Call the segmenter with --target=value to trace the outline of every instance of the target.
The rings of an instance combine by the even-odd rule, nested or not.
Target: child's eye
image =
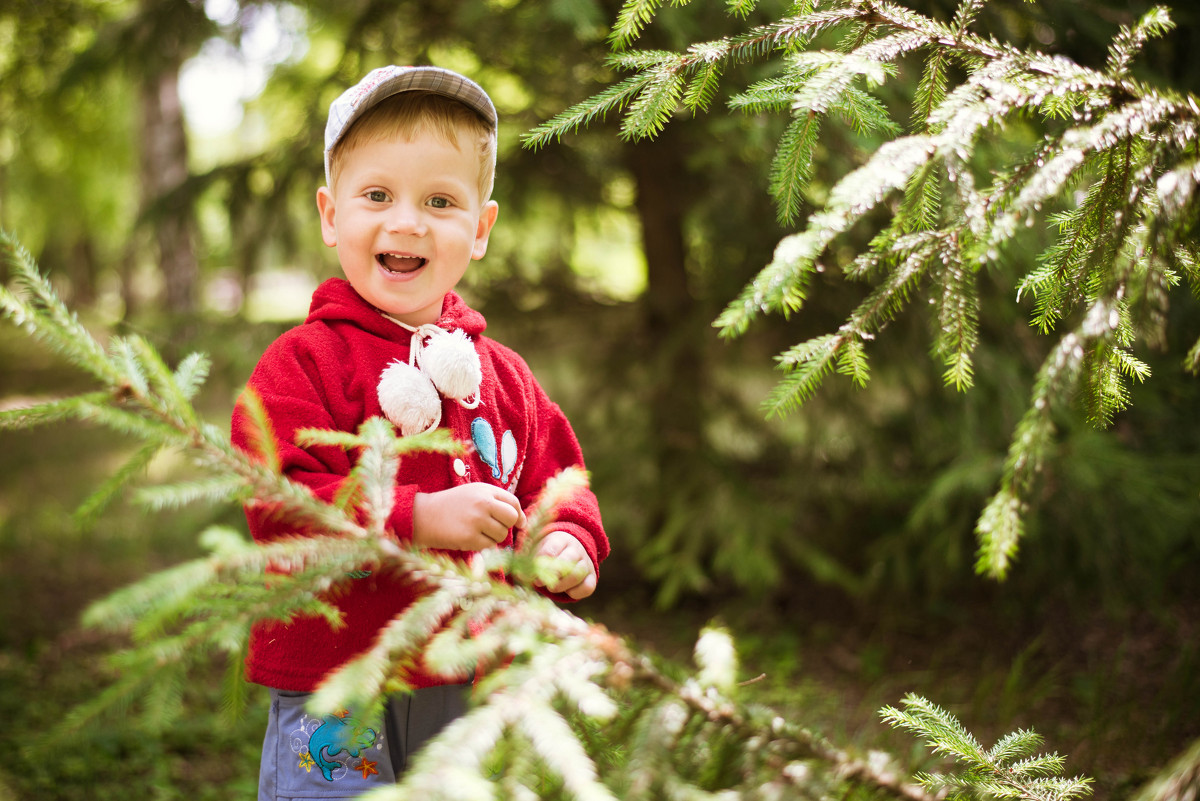
[[[432,207],[441,209],[444,208],[449,208],[451,204],[450,200],[444,197],[434,197],[430,199],[429,203]]]
[[[386,202],[388,198],[387,193],[381,190],[372,190],[367,193],[366,196],[370,201],[380,203]]]

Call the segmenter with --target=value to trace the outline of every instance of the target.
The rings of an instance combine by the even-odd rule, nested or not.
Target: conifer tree
[[[149,731],[162,731],[181,717],[183,690],[198,668],[223,655],[228,661],[227,695],[234,708],[242,704],[242,664],[250,628],[257,621],[314,614],[338,621],[325,595],[361,569],[399,572],[426,585],[429,593],[385,626],[371,649],[327,676],[312,697],[310,712],[318,715],[349,707],[378,710],[387,693],[404,692],[402,668],[420,651],[431,669],[452,675],[474,666],[483,672],[473,708],[425,747],[398,785],[371,792],[374,801],[419,797],[431,799],[784,799],[860,790],[874,797],[934,801],[937,782],[910,783],[886,754],[853,755],[818,734],[746,699],[731,635],[717,627],[704,630],[696,643],[694,669],[664,663],[599,625],[588,623],[536,592],[536,583],[553,583],[559,566],[533,554],[558,502],[586,479],[577,471],[560,474],[546,488],[514,550],[487,550],[467,564],[399,544],[385,529],[398,462],[415,450],[450,450],[457,446],[436,433],[403,438],[382,418],[367,420],[356,433],[310,430],[301,435],[306,442],[357,450],[356,466],[331,504],[325,504],[280,474],[270,424],[252,393],[242,399],[258,431],[254,454],[231,447],[222,429],[201,419],[191,402],[207,375],[208,359],[193,353],[172,369],[143,337],[131,334],[100,344],[58,298],[27,252],[7,234],[0,236],[0,252],[18,286],[0,288],[0,313],[94,379],[96,390],[0,412],[0,431],[74,420],[100,425],[144,442],[143,448],[84,504],[95,514],[163,449],[176,449],[191,459],[201,475],[184,483],[142,487],[136,495],[152,508],[208,501],[270,503],[282,518],[319,534],[256,545],[231,528],[214,527],[199,536],[210,555],[156,573],[93,604],[84,615],[86,625],[129,634],[131,645],[111,658],[116,680],[104,693],[74,709],[50,739],[72,737],[96,718],[135,708]],[[1056,777],[1063,764],[1057,757],[1030,757],[1034,736],[1019,732],[985,753],[954,718],[916,697],[905,699],[905,711],[885,710],[887,718],[926,736],[931,746],[967,763],[955,787],[993,793],[1003,772],[1005,793],[1042,801],[1076,798],[1088,792],[1088,780]]]
[[[749,699],[753,687],[740,685],[734,643],[721,629],[702,632],[691,668],[652,659],[636,645],[551,603],[532,588],[558,568],[531,554],[558,501],[584,478],[567,473],[551,484],[516,550],[485,552],[469,566],[401,546],[383,531],[397,463],[413,450],[455,448],[443,437],[398,438],[392,426],[369,420],[356,433],[307,431],[308,442],[357,450],[357,466],[332,505],[323,504],[279,474],[270,426],[251,394],[242,400],[259,429],[256,454],[238,452],[191,404],[209,369],[205,357],[193,354],[172,368],[138,335],[98,342],[60,302],[27,253],[6,234],[0,250],[20,289],[0,288],[0,312],[96,380],[96,391],[0,413],[0,430],[81,419],[142,440],[145,446],[87,504],[96,513],[166,447],[190,456],[202,475],[189,483],[141,488],[136,495],[152,507],[204,502],[271,503],[290,520],[323,534],[257,546],[228,528],[202,534],[209,556],[148,577],[91,607],[87,623],[130,633],[133,646],[114,657],[121,676],[107,692],[75,712],[60,735],[133,702],[152,727],[171,725],[190,670],[218,654],[229,658],[229,694],[236,702],[243,650],[253,622],[305,614],[333,616],[324,594],[362,568],[403,572],[426,583],[430,594],[385,627],[373,648],[329,677],[312,700],[315,714],[349,705],[377,707],[385,693],[403,691],[398,669],[420,648],[434,669],[487,666],[474,708],[427,746],[399,787],[380,789],[373,798],[794,799],[854,792],[918,801],[975,796],[1069,799],[1088,793],[1087,779],[1062,777],[1063,759],[1036,753],[1041,741],[1030,731],[1017,731],[986,749],[950,714],[916,695],[882,711],[884,721],[918,735],[960,770],[906,780],[886,755],[855,755]],[[1003,485],[979,522],[981,569],[1003,576],[1019,541],[1022,513],[1055,430],[1050,411],[1078,394],[1087,419],[1104,426],[1128,402],[1127,383],[1147,375],[1130,348],[1160,335],[1171,289],[1185,280],[1196,289],[1196,99],[1150,88],[1129,76],[1130,61],[1142,44],[1171,26],[1166,10],[1156,9],[1118,37],[1104,71],[1007,46],[969,32],[983,1],[966,0],[949,26],[889,3],[858,0],[819,8],[805,0],[792,16],[726,40],[699,44],[682,53],[626,51],[657,9],[658,0],[631,0],[618,20],[615,62],[635,75],[531,134],[533,145],[621,109],[629,138],[654,136],[681,106],[696,111],[709,108],[725,64],[748,58],[777,58],[782,73],[739,94],[733,105],[749,111],[787,113],[793,120],[778,149],[773,184],[783,221],[797,221],[821,121],[833,111],[855,125],[894,136],[866,164],[845,177],[717,323],[728,336],[738,335],[764,313],[794,314],[807,302],[811,277],[827,263],[827,246],[884,203],[893,203],[892,219],[844,273],[877,283],[839,331],[799,344],[779,357],[786,374],[770,404],[780,413],[804,403],[832,371],[866,382],[868,344],[917,292],[929,292],[935,312],[934,354],[945,363],[947,383],[963,390],[972,384],[977,281],[1026,222],[1055,207],[1061,236],[1021,285],[1035,300],[1035,325],[1048,334],[1066,326],[1034,386],[1030,408],[1014,436]],[[971,159],[1005,122],[1030,112],[1047,115],[1047,137],[1037,150],[981,188]],[[872,92],[907,53],[920,55],[925,69],[913,130],[904,135]],[[1184,797],[1194,787],[1198,757],[1193,748],[1147,791],[1147,799]],[[834,51],[805,51],[819,35],[848,34]],[[1189,368],[1200,368],[1200,345],[1189,354]],[[729,8],[745,14],[754,2],[741,0]]]
[[[1134,354],[1134,346],[1162,344],[1172,293],[1184,284],[1200,294],[1196,221],[1200,216],[1200,102],[1196,97],[1150,86],[1132,76],[1132,63],[1147,42],[1172,30],[1168,9],[1155,6],[1113,40],[1104,69],[1090,69],[1065,58],[1016,48],[971,31],[987,0],[962,0],[951,23],[941,22],[885,0],[800,0],[786,17],[721,40],[696,43],[682,52],[629,49],[662,5],[658,0],[629,0],[613,28],[611,65],[633,74],[528,133],[525,144],[535,148],[612,113],[622,113],[621,135],[632,140],[655,136],[680,113],[708,111],[726,69],[745,61],[768,61],[779,73],[732,96],[730,110],[786,116],[789,125],[777,145],[771,184],[781,222],[801,228],[778,243],[773,259],[714,322],[725,337],[738,337],[764,314],[796,315],[809,301],[815,274],[833,269],[873,287],[838,329],[797,344],[777,356],[783,376],[766,404],[769,414],[790,413],[811,399],[832,372],[863,386],[870,378],[869,347],[886,325],[918,299],[929,301],[932,355],[943,364],[945,384],[966,391],[973,383],[978,340],[979,286],[1026,227],[1051,226],[1058,236],[1020,281],[1016,301],[1032,299],[1031,326],[1054,341],[1031,390],[1028,408],[1013,434],[999,488],[977,520],[978,572],[1003,579],[1016,553],[1040,472],[1055,444],[1055,415],[1073,407],[1092,425],[1105,428],[1130,403],[1129,384],[1149,378],[1149,366]],[[820,207],[800,220],[822,125],[833,119],[888,139],[865,162],[838,180]],[[984,174],[982,153],[1004,141],[1006,129],[1032,119],[1044,129],[1042,140],[995,175]],[[918,59],[922,75],[909,120],[896,122],[889,114],[880,89],[901,66]],[[870,245],[846,264],[836,263],[832,247],[862,225],[876,225]],[[1200,373],[1200,341],[1183,360],[1187,370]],[[753,0],[730,3],[731,14],[745,15],[758,4]]]

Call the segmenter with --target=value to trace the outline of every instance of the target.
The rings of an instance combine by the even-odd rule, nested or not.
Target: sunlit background
[[[730,112],[729,97],[779,72],[769,60],[731,65],[707,112],[679,112],[654,141],[628,141],[615,112],[535,151],[521,144],[529,130],[620,80],[606,37],[618,7],[598,0],[463,0],[454,3],[260,2],[253,0],[14,0],[0,5],[0,225],[27,246],[64,298],[93,331],[142,334],[174,363],[194,349],[211,355],[214,367],[199,404],[207,419],[226,426],[234,399],[267,343],[305,316],[313,287],[339,270],[320,238],[314,196],[322,180],[321,138],[329,102],[370,69],[388,63],[434,63],[464,72],[488,88],[501,114],[498,223],[485,259],[473,265],[460,289],[489,319],[489,333],[522,353],[579,433],[615,550],[587,612],[683,658],[697,628],[716,616],[733,625],[761,697],[865,748],[883,746],[876,710],[912,689],[956,709],[975,731],[997,733],[1033,724],[1082,771],[1099,775],[1098,797],[1120,799],[1200,730],[1200,639],[1196,574],[1200,559],[1200,386],[1179,365],[1196,338],[1197,301],[1179,290],[1161,348],[1142,351],[1154,377],[1132,388],[1132,408],[1102,432],[1064,413],[1013,573],[1003,585],[975,575],[976,520],[999,483],[1009,443],[1051,342],[1029,325],[1033,301],[1015,290],[1052,238],[1052,226],[1031,226],[981,280],[976,386],[963,394],[946,387],[928,335],[937,322],[924,308],[906,308],[870,343],[871,378],[863,388],[836,374],[798,411],[768,417],[763,406],[780,378],[776,357],[797,342],[837,330],[872,288],[843,275],[880,220],[870,219],[830,247],[801,313],[763,318],[740,338],[722,340],[713,322],[843,176],[878,150],[884,138],[831,119],[824,125],[798,221],[783,223],[770,191],[773,155],[789,116]],[[115,638],[79,627],[79,611],[115,587],[199,553],[196,533],[214,522],[245,530],[238,508],[151,511],[121,498],[97,514],[76,512],[135,452],[138,444],[83,425],[62,424],[31,432],[0,431],[0,719],[47,728],[109,678],[99,665]],[[128,798],[132,787],[154,786],[162,799],[235,798],[250,792],[259,720],[231,727],[220,718],[220,681],[192,689],[192,729],[151,741],[119,725],[58,756],[29,752],[15,722],[0,741],[13,760],[0,766],[0,801],[10,785],[24,798]],[[991,37],[1103,68],[1111,38],[1148,5],[1130,0],[990,0],[975,26]],[[10,326],[0,327],[0,408],[92,386],[51,352]],[[667,4],[637,47],[682,50],[784,15],[782,0],[738,19],[721,3]],[[1179,1],[1172,34],[1147,44],[1137,78],[1195,94],[1200,86],[1200,9]],[[977,155],[981,183],[1042,140],[1042,121],[1030,117]],[[899,130],[908,131],[920,67],[914,56],[879,91]],[[153,462],[149,478],[187,478],[189,463],[174,453]],[[957,5],[949,0],[912,0],[914,11],[949,21]]]

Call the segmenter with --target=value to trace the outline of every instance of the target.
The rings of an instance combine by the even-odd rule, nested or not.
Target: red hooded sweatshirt
[[[310,488],[316,497],[329,502],[353,466],[351,453],[332,447],[301,448],[294,443],[296,430],[308,427],[354,432],[365,419],[383,415],[376,391],[382,371],[396,360],[408,362],[411,334],[365,302],[344,279],[330,279],[316,289],[306,322],[282,335],[265,352],[247,384],[259,395],[272,422],[284,475]],[[462,330],[474,343],[482,371],[478,407],[470,409],[443,397],[441,425],[466,446],[460,455],[421,453],[402,456],[389,528],[399,542],[412,541],[414,498],[418,492],[432,493],[475,480],[513,491],[525,509],[533,504],[547,480],[568,466],[584,467],[578,442],[564,414],[546,395],[517,353],[482,335],[487,322],[453,292],[446,296],[438,327]],[[344,584],[330,600],[341,612],[345,626],[334,630],[323,618],[309,617],[259,624],[253,629],[247,663],[249,680],[285,691],[313,691],[325,675],[370,647],[380,629],[417,597],[418,591],[399,577],[374,573]],[[577,537],[597,568],[610,551],[594,494],[581,490],[559,508],[555,527]],[[263,514],[260,508],[246,507],[252,537],[263,542],[297,531]],[[250,451],[248,429],[240,404],[233,413],[232,443]],[[432,686],[447,681],[418,667],[407,677],[413,686]],[[512,546],[512,532],[500,547]]]

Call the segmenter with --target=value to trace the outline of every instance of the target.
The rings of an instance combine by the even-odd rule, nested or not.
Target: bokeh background
[[[899,317],[872,346],[873,378],[862,390],[835,379],[797,413],[767,418],[762,405],[778,377],[773,357],[790,344],[836,328],[868,289],[826,272],[802,315],[763,321],[738,340],[723,341],[711,322],[767,260],[785,229],[767,191],[771,155],[785,120],[714,110],[698,117],[681,116],[653,141],[623,142],[611,118],[536,151],[521,147],[522,133],[621,78],[605,66],[608,29],[620,8],[613,0],[334,1],[6,0],[0,6],[0,225],[21,239],[91,329],[140,332],[173,360],[200,349],[215,360],[200,406],[220,425],[264,346],[304,316],[312,289],[338,267],[320,239],[313,194],[322,181],[321,139],[328,102],[373,66],[430,62],[469,74],[489,90],[501,114],[500,217],[487,258],[469,271],[461,292],[488,316],[490,334],[520,351],[577,428],[615,549],[596,596],[576,608],[668,656],[685,658],[699,626],[716,617],[732,628],[764,700],[853,747],[912,751],[912,741],[882,729],[875,711],[913,690],[952,710],[985,739],[1031,725],[1107,798],[1125,798],[1200,734],[1200,381],[1180,366],[1200,330],[1197,300],[1177,292],[1165,346],[1139,354],[1155,371],[1108,431],[1065,418],[1014,572],[1001,584],[974,575],[974,522],[998,482],[1008,442],[1050,343],[1028,326],[1029,303],[1014,303],[1015,287],[1052,232],[1031,231],[984,283],[975,388],[961,395],[943,385],[919,308]],[[195,534],[213,522],[243,527],[239,509],[210,507],[163,514],[122,502],[100,512],[80,505],[137,446],[108,433],[75,425],[0,434],[0,720],[0,799],[248,798],[253,795],[263,715],[254,705],[239,719],[223,714],[219,670],[188,690],[188,722],[154,738],[124,720],[90,723],[81,737],[44,750],[27,746],[112,677],[104,657],[121,639],[79,627],[86,603],[141,575],[200,553]],[[993,0],[975,28],[1004,40],[1102,67],[1109,40],[1149,6],[1125,0]],[[0,329],[0,407],[82,388],[87,381],[8,325]],[[1177,2],[1174,33],[1148,45],[1138,78],[1192,94],[1200,90],[1200,20],[1194,5]],[[677,50],[778,16],[785,8],[767,1],[745,21],[727,15],[719,3],[665,9],[639,45]],[[813,204],[880,143],[832,126],[825,131],[809,196]],[[903,69],[886,87],[900,123],[920,73]],[[766,75],[771,65],[748,63],[726,75],[725,97]],[[911,0],[909,7],[944,20],[955,12],[949,0]],[[164,457],[150,467],[151,478],[188,473],[184,460]],[[1034,120],[1010,132],[1014,153],[1041,136]]]

